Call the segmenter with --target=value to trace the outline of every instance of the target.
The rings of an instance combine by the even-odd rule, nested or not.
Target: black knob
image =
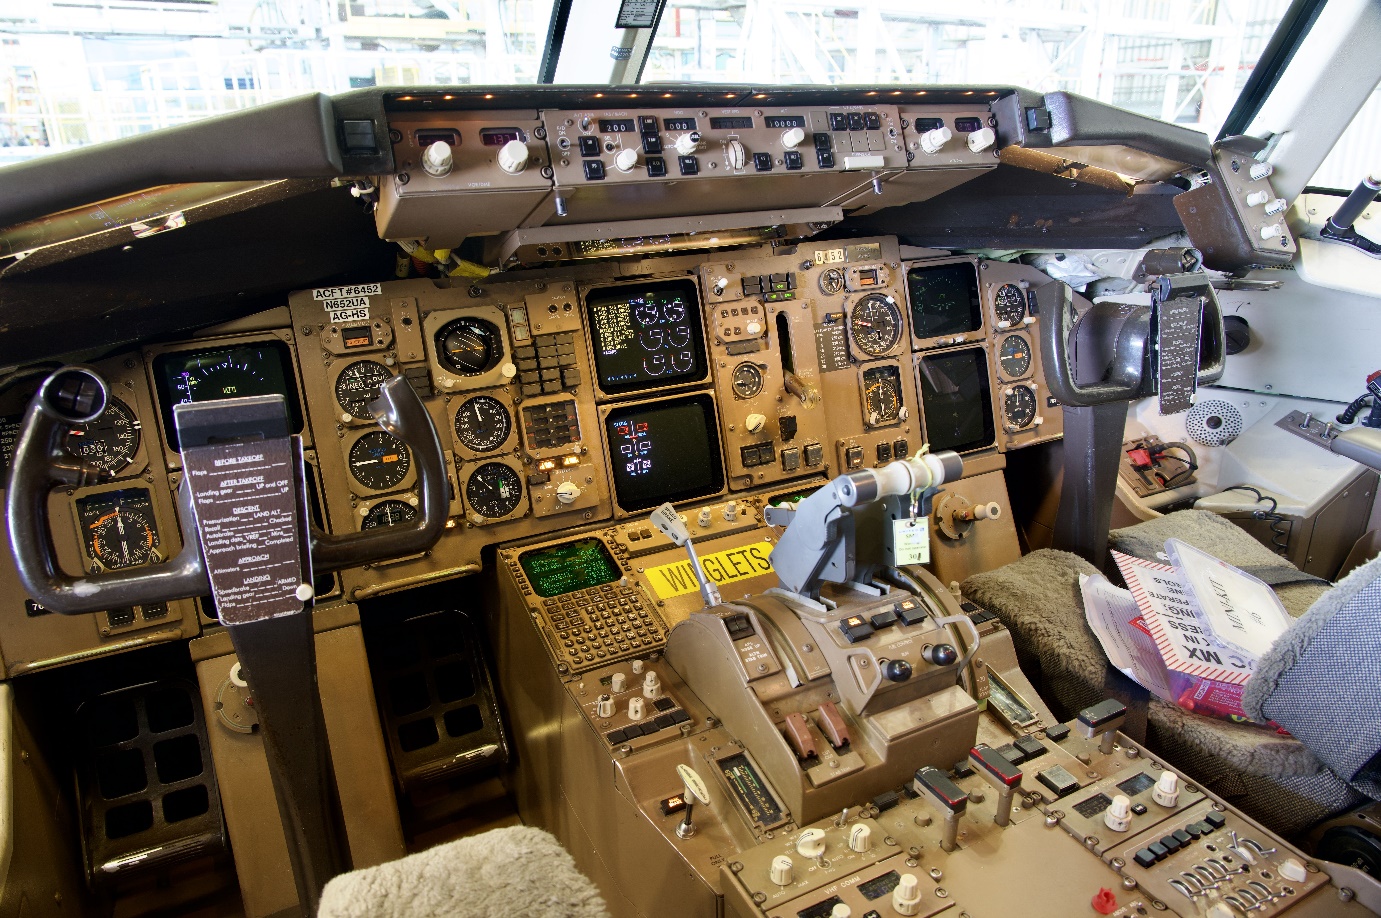
[[[886,679],[893,682],[903,682],[907,680],[912,676],[913,670],[911,665],[903,660],[888,660],[883,667],[883,674]]]
[[[1240,353],[1250,345],[1252,339],[1250,326],[1245,318],[1235,315],[1223,317],[1225,337],[1225,350],[1228,355],[1235,355]]]
[[[924,655],[928,662],[940,666],[948,666],[956,662],[958,658],[958,652],[951,644],[936,644],[924,651]]]

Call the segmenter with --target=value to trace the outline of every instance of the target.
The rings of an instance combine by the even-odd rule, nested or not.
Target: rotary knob
[[[1162,773],[1153,790],[1153,799],[1159,805],[1167,807],[1173,807],[1177,805],[1179,794],[1179,778],[1174,772],[1167,770]]]
[[[1276,198],[1265,206],[1264,211],[1267,215],[1275,215],[1284,211],[1289,204],[1284,198]]]
[[[1129,798],[1119,793],[1113,799],[1105,813],[1104,821],[1108,828],[1116,832],[1125,832],[1129,828],[1131,819],[1130,804]]]
[[[817,858],[822,857],[826,849],[825,838],[825,833],[822,829],[812,828],[804,831],[798,838],[796,845],[797,852],[806,858]]]
[[[527,144],[520,140],[514,139],[503,145],[498,152],[497,161],[500,168],[507,173],[516,175],[524,171],[529,162],[530,152]]]
[[[640,697],[635,696],[629,699],[628,708],[628,715],[630,720],[635,721],[639,721],[644,717],[645,711],[645,706],[644,699]]]
[[[698,150],[701,137],[700,133],[696,131],[692,131],[679,137],[676,141],[674,146],[679,156],[688,156],[693,154]]]
[[[745,421],[745,427],[749,433],[756,434],[762,431],[766,423],[766,416],[760,413],[753,413],[748,415]]]
[[[942,126],[928,131],[922,135],[920,142],[923,152],[932,155],[939,152],[952,137],[952,132],[948,127]]]
[[[1282,225],[1278,223],[1266,225],[1261,227],[1260,232],[1261,239],[1268,241],[1278,236],[1282,235]]]
[[[639,156],[637,151],[633,149],[622,149],[614,156],[614,165],[620,172],[627,173],[631,172],[639,163]]]
[[[621,693],[626,690],[627,677],[624,673],[621,672],[612,674],[610,682],[610,688],[613,693]]]
[[[892,901],[893,909],[901,915],[906,916],[913,916],[919,914],[921,899],[921,892],[918,878],[911,874],[902,874],[898,884],[893,891]]]
[[[1246,205],[1253,207],[1262,205],[1267,203],[1271,198],[1269,193],[1263,190],[1259,190],[1248,193],[1245,198]]]
[[[856,824],[849,834],[848,843],[850,849],[857,853],[865,853],[871,849],[871,828],[865,824]]]
[[[453,155],[451,145],[444,141],[438,140],[427,147],[422,156],[422,165],[425,172],[435,177],[443,177],[451,172],[453,165]]]
[[[581,488],[573,482],[568,481],[560,484],[556,490],[557,501],[564,505],[569,505],[579,498],[582,493]]]
[[[659,697],[661,691],[659,678],[656,671],[648,670],[643,681],[642,693],[644,697],[650,700],[654,700]]]
[[[596,713],[599,718],[609,718],[613,716],[615,707],[614,702],[611,696],[607,694],[604,694],[599,696],[596,702]]]
[[[789,149],[794,149],[804,141],[806,135],[804,130],[799,127],[793,127],[783,132],[781,136],[781,142],[784,148]]]
[[[737,140],[730,140],[726,146],[726,154],[730,168],[736,171],[744,168],[746,161],[747,153],[742,143]]]
[[[770,869],[770,879],[775,885],[782,886],[790,885],[794,878],[794,863],[789,856],[779,855],[773,859]]]
[[[994,143],[996,138],[994,130],[989,127],[984,127],[979,130],[969,133],[967,139],[967,144],[970,151],[974,153],[979,153],[991,147]]]
[[[1260,180],[1268,177],[1273,174],[1274,169],[1271,164],[1263,162],[1258,162],[1251,166],[1249,173],[1250,180]]]

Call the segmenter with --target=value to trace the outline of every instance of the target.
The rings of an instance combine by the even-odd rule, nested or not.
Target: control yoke
[[[48,609],[69,615],[206,595],[211,592],[205,557],[198,536],[190,489],[184,484],[177,497],[182,550],[168,562],[137,569],[71,578],[59,568],[47,517],[49,492],[56,487],[78,487],[99,482],[104,473],[75,459],[63,450],[63,440],[71,425],[97,420],[111,399],[107,383],[87,367],[67,366],[52,373],[40,387],[28,409],[17,441],[6,499],[6,513],[18,575],[30,597]],[[417,464],[421,500],[419,522],[413,526],[396,526],[347,535],[331,535],[310,524],[307,538],[312,564],[317,571],[328,571],[425,551],[436,543],[445,530],[449,499],[442,448],[431,418],[406,379],[396,377],[384,383],[370,408],[379,424],[408,444]]]

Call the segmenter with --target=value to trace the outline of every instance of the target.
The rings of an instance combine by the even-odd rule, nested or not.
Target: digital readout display
[[[686,500],[718,492],[723,484],[714,407],[710,396],[704,394],[616,409],[606,417],[605,429],[617,502],[622,509],[632,511],[658,506],[664,502]]]
[[[179,449],[172,406],[181,403],[196,403],[249,396],[277,394],[285,396],[292,431],[301,431],[303,423],[287,345],[280,341],[266,341],[208,350],[170,352],[159,355],[154,362],[154,373],[164,425],[170,448]]]
[[[620,569],[603,543],[597,538],[584,538],[550,547],[527,552],[519,556],[519,563],[537,595],[543,598],[565,594],[615,581],[622,576]]]
[[[804,116],[798,115],[777,115],[773,116],[765,116],[765,127],[772,129],[778,128],[785,129],[796,127],[802,128],[806,127],[806,121]]]
[[[663,121],[665,131],[693,131],[697,129],[697,123],[695,118],[687,117],[681,118],[665,118]]]
[[[514,140],[525,141],[524,135],[519,128],[483,128],[480,132],[482,146],[500,147]]]
[[[600,119],[598,123],[600,133],[636,133],[636,127],[634,119]]]
[[[701,318],[695,285],[691,280],[678,280],[591,290],[586,302],[590,327],[594,333],[594,357],[599,385],[604,392],[611,394],[656,388],[701,380],[707,373]]]
[[[986,355],[982,349],[971,348],[922,357],[919,369],[926,432],[932,450],[951,449],[962,452],[990,446],[994,440],[993,415]]]
[[[753,129],[753,118],[744,116],[742,117],[712,117],[710,120],[711,129],[720,130],[728,130]]]
[[[911,268],[907,274],[907,290],[915,337],[920,339],[978,331],[982,326],[982,312],[976,272],[971,262]]]

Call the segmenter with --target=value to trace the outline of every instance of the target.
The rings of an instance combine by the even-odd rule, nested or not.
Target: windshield
[[[332,93],[372,86],[533,83],[540,72],[554,0],[93,0],[78,7],[62,0],[29,0],[0,8],[0,164],[119,138],[313,91]],[[972,0],[964,5],[921,0],[668,0],[642,70],[644,82],[688,82],[1017,85],[1040,91],[1067,90],[1215,135],[1290,0]],[[572,41],[562,54],[593,53]]]

